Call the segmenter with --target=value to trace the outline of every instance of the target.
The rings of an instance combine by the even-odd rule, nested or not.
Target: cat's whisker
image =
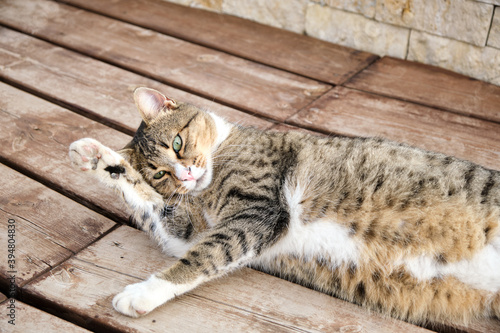
[[[212,156],[213,160],[214,159],[221,157],[225,157],[227,156],[232,157],[239,156],[240,154],[236,152],[234,152],[230,154],[229,153],[225,154],[217,154]]]
[[[171,205],[170,202],[174,196],[175,195],[175,191],[174,193],[173,191],[166,201],[166,205],[169,206],[173,206],[175,205]]]
[[[230,156],[222,156],[218,158],[212,160],[212,163],[215,163],[223,161],[231,161],[235,162],[235,159]]]
[[[232,164],[236,164],[239,163],[233,160],[235,159],[222,159],[222,158],[215,161],[212,161],[212,163],[230,162],[234,163]]]
[[[228,166],[238,165],[239,164],[233,161],[228,161],[226,162],[222,161],[219,163],[215,163],[214,162],[213,167]]]
[[[192,215],[189,203],[189,196],[187,195],[183,195],[186,209],[188,214],[187,215],[188,222],[190,223],[194,230],[195,229],[196,229],[195,225],[192,221],[191,216]]]

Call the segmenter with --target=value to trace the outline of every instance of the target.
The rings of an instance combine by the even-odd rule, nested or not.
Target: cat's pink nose
[[[188,169],[186,169],[182,170],[179,176],[179,179],[182,181],[188,181],[195,180],[194,176],[191,173],[191,171],[189,167]]]

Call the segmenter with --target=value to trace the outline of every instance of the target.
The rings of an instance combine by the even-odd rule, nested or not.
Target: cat
[[[142,316],[175,297],[201,284],[247,265],[396,318],[419,324],[432,323],[467,323],[476,318],[500,317],[500,173],[453,157],[378,138],[319,137],[296,131],[263,131],[232,124],[213,114],[186,103],[177,102],[152,89],[142,87],[135,89],[134,98],[143,120],[131,142],[117,153],[90,137],[71,143],[69,155],[73,165],[80,170],[93,175],[123,196],[138,226],[159,243],[165,252],[179,258],[175,264],[142,282],[130,285],[112,299],[117,312],[133,317]]]

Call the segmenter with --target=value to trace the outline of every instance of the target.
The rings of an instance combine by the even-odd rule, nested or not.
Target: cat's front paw
[[[142,316],[150,312],[157,307],[163,304],[169,300],[175,297],[175,295],[170,287],[170,283],[164,280],[151,276],[148,280],[127,286],[124,291],[114,297],[112,303],[115,310],[125,315],[132,317],[137,317]]]
[[[120,155],[109,148],[106,147],[96,140],[89,138],[85,138],[74,142],[70,145],[69,154],[71,161],[74,166],[82,171],[95,171],[97,172],[105,170],[113,178],[118,178],[120,173],[125,172],[121,165],[124,159]]]

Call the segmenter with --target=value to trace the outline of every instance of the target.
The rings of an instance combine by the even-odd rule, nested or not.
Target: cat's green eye
[[[181,150],[182,146],[182,140],[180,136],[178,135],[174,138],[173,142],[172,147],[174,151],[174,152],[178,153]]]
[[[159,179],[163,177],[166,173],[167,172],[163,170],[158,172],[152,177],[155,179]]]

